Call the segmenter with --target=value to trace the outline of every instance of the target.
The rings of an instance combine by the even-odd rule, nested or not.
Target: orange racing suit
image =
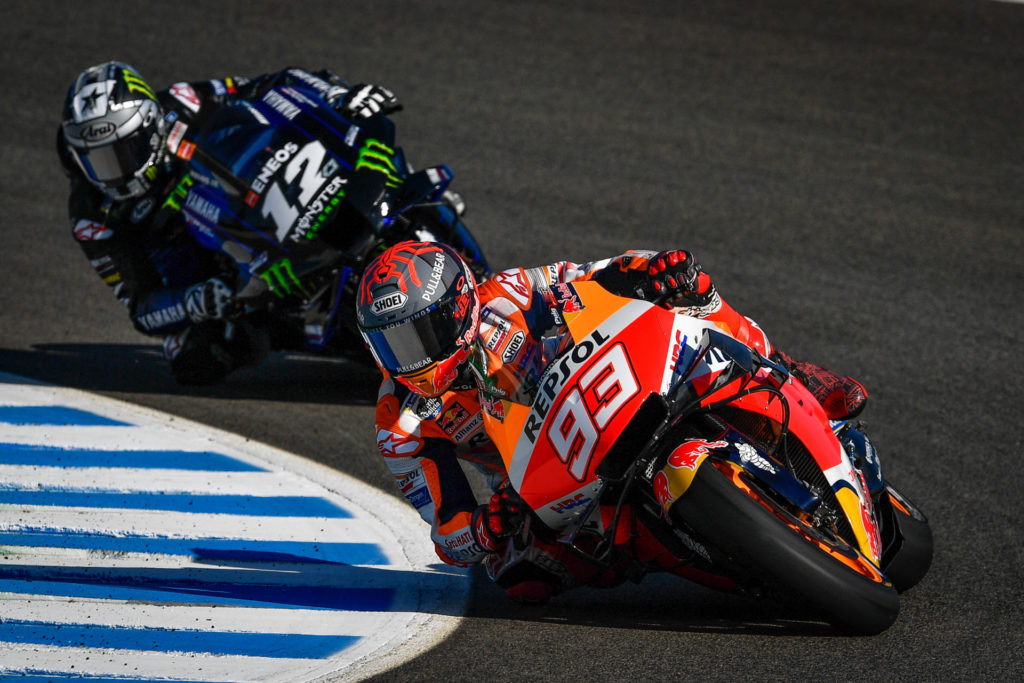
[[[541,358],[550,358],[558,349],[544,350],[543,345],[559,338],[545,333],[562,326],[553,287],[576,280],[594,280],[621,296],[641,296],[636,284],[643,279],[656,252],[630,251],[617,257],[581,265],[565,261],[538,268],[515,268],[498,273],[478,288],[481,301],[481,325],[471,358],[451,388],[437,398],[422,397],[386,375],[380,389],[376,411],[377,445],[404,496],[431,527],[431,536],[438,556],[446,563],[465,566],[483,561],[488,554],[474,539],[470,530],[472,513],[479,504],[462,464],[477,469],[493,492],[508,478],[500,454],[484,429],[483,409],[495,409],[488,396],[517,394],[518,384],[537,380],[543,370]],[[699,275],[699,291],[713,293],[708,304],[684,310],[689,314],[711,320],[724,331],[767,355],[773,351],[766,336],[753,321],[739,314],[714,291],[707,273]]]

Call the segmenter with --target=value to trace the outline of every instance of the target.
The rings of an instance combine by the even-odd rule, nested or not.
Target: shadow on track
[[[0,568],[0,584],[6,592],[39,594],[75,599],[107,599],[136,600],[161,604],[247,605],[292,609],[311,609],[365,611],[399,611],[419,608],[421,592],[441,596],[451,592],[458,575],[312,562],[305,558],[296,558],[303,561],[292,563],[239,562],[237,568],[223,561],[207,566],[199,564],[185,568],[167,568],[139,566],[68,566],[20,564]],[[449,616],[461,615],[461,605],[456,601],[448,603],[438,599],[432,602],[429,612]]]
[[[373,405],[381,377],[376,369],[348,360],[275,352],[262,364],[237,370],[222,383],[204,387],[189,387],[178,384],[172,377],[159,345],[133,344],[38,344],[29,349],[0,349],[0,369],[42,381],[88,391],[175,395],[230,399],[249,399],[349,405]]]
[[[466,617],[538,624],[582,626],[592,628],[663,631],[667,632],[748,635],[790,637],[798,636],[829,637],[842,634],[815,614],[797,604],[766,599],[758,599],[711,590],[669,575],[649,575],[638,585],[629,583],[606,589],[582,588],[554,597],[547,605],[523,605],[508,600],[501,589],[491,583],[481,571],[474,570],[474,586]]]

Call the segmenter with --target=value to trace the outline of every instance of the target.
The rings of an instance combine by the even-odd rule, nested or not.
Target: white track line
[[[443,639],[459,623],[468,589],[464,571],[438,565],[425,526],[409,505],[324,466],[246,439],[147,409],[0,373],[0,408],[46,406],[77,409],[122,422],[127,426],[30,426],[0,423],[0,450],[5,449],[9,462],[0,465],[0,531],[8,544],[0,549],[0,605],[0,674],[72,675],[203,680],[359,680],[401,664]],[[168,493],[232,496],[256,507],[263,496],[329,501],[330,514],[321,506],[307,507],[334,516],[280,516],[226,512],[196,512],[62,505],[63,491],[90,504],[109,505],[108,492],[121,497],[116,504],[145,506],[147,498]],[[94,550],[61,547],[61,530],[108,539],[159,538],[173,554],[209,539],[238,539],[240,549],[251,543],[286,543],[282,559],[271,561],[250,554],[226,561],[149,551],[145,544]],[[235,471],[173,469],[178,456],[162,457],[161,468],[125,467],[84,452],[85,467],[75,467],[76,449],[111,451],[185,451],[188,459],[246,465]],[[376,549],[361,566],[288,560],[287,550],[293,543],[340,544],[362,543]],[[389,601],[340,602],[341,608],[314,608],[316,600],[355,590],[388,596]],[[275,600],[275,591],[318,591],[312,604],[299,598]],[[153,650],[149,637],[189,651],[181,653]],[[273,652],[294,638],[308,649]],[[253,650],[244,640],[270,643],[268,650]],[[238,645],[202,647],[204,639]],[[189,587],[211,585],[206,594]],[[224,597],[219,585],[233,586]]]

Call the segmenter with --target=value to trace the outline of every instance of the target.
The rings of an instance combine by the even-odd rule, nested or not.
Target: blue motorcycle
[[[447,189],[454,173],[445,165],[414,171],[395,142],[395,124],[384,114],[353,122],[334,109],[313,90],[292,86],[272,87],[256,101],[235,100],[222,108],[192,138],[195,145],[189,160],[190,170],[182,185],[182,211],[188,231],[200,245],[217,253],[235,280],[237,315],[267,327],[278,348],[370,360],[355,324],[355,294],[365,264],[390,245],[406,239],[442,241],[457,249],[482,281],[492,272],[474,236],[461,220],[462,201]]]

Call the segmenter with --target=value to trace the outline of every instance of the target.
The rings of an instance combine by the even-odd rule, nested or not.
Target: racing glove
[[[233,292],[223,281],[217,278],[211,278],[203,282],[198,283],[189,287],[185,293],[185,307],[186,313],[192,322],[202,322],[207,320],[228,318],[233,309]]]
[[[377,114],[388,114],[402,109],[402,105],[398,101],[396,96],[389,90],[381,86],[369,84],[357,84],[350,89],[340,100],[337,106],[338,109],[352,116],[363,118],[369,118]]]
[[[658,253],[650,262],[647,269],[648,287],[653,297],[676,303],[681,299],[694,306],[704,306],[712,301],[715,291],[709,276],[703,273],[700,266],[690,252],[683,250],[671,250]]]
[[[506,481],[492,496],[487,504],[479,506],[473,513],[470,529],[475,541],[487,552],[497,552],[502,546],[504,540],[514,537],[523,532],[527,521],[529,508],[515,490]]]

